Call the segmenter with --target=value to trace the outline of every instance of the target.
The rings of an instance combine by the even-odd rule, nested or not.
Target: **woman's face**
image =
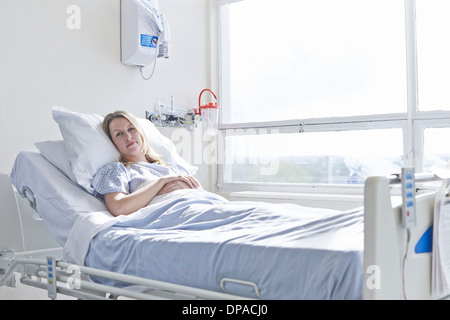
[[[120,117],[112,120],[109,125],[109,128],[112,140],[118,150],[127,161],[134,162],[141,161],[145,161],[145,156],[142,151],[142,137],[138,130],[132,125],[130,121],[124,118]]]

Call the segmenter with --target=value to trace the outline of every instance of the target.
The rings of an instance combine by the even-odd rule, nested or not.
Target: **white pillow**
[[[178,153],[175,145],[172,140],[163,135],[155,126],[152,122],[144,118],[137,118],[143,130],[151,149],[155,152],[163,157],[164,161],[178,164],[185,168],[191,175],[195,175],[198,171],[198,167],[193,166],[183,159]]]
[[[107,164],[118,160],[120,156],[118,151],[107,135],[103,132],[102,125],[104,117],[96,114],[84,114],[68,110],[61,107],[52,107],[53,119],[58,123],[61,133],[64,139],[65,146],[70,165],[71,171],[78,184],[85,188],[88,192],[93,193],[93,189],[91,185],[91,181],[96,172],[101,168]],[[196,173],[198,167],[193,167],[188,163],[176,152],[176,148],[173,142],[169,139],[161,134],[151,122],[142,118],[138,118],[151,147],[155,152],[163,156],[165,161],[176,163],[186,168],[192,176]]]
[[[61,171],[74,182],[77,182],[76,179],[71,170],[69,159],[67,155],[67,150],[66,152],[65,144],[63,140],[56,140],[52,141],[46,141],[36,142],[35,145],[41,154],[43,156],[51,163]]]

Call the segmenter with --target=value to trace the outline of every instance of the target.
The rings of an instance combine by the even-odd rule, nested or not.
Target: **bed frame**
[[[402,225],[401,213],[402,212],[401,196],[391,197],[391,185],[402,183],[398,177],[370,177],[365,181],[364,202],[364,268],[363,295],[364,299],[433,299],[431,290],[432,272],[432,250],[417,250],[416,245],[421,239],[430,244],[432,240],[430,230],[433,224],[434,204],[436,192],[429,192],[416,196],[416,226],[407,231]],[[425,176],[423,180],[436,179],[433,177]]]
[[[0,200],[3,206],[0,216],[0,286],[16,286],[15,274],[20,273],[20,282],[29,285],[47,290],[49,298],[56,298],[59,292],[82,299],[109,299],[121,296],[138,299],[247,299],[226,293],[225,284],[231,282],[252,287],[258,297],[259,289],[255,283],[231,279],[222,279],[221,285],[223,293],[188,287],[100,270],[76,265],[70,265],[59,260],[62,256],[62,249],[49,234],[45,226],[36,213],[11,185],[8,174],[0,174]],[[400,182],[398,177],[371,177],[366,180],[364,195],[365,222],[363,299],[432,299],[431,290],[431,270],[432,252],[417,253],[414,247],[432,225],[435,192],[416,196],[417,227],[411,228],[408,241],[408,232],[401,225],[401,202],[391,195],[391,184]],[[97,284],[88,280],[88,275],[96,275],[130,283],[132,287],[118,288]],[[29,202],[33,205],[32,195],[28,193]],[[57,270],[53,275],[52,267]],[[57,281],[53,282],[52,277]]]

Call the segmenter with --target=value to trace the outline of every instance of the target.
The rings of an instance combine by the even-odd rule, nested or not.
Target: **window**
[[[231,158],[226,161],[227,174],[224,178],[224,182],[255,183],[303,183],[326,184],[348,184],[363,183],[363,179],[372,173],[399,172],[401,167],[402,145],[402,129],[384,129],[382,130],[360,130],[329,132],[320,132],[280,134],[260,134],[232,135],[226,138],[227,152]]]
[[[376,1],[346,0],[304,0],[300,1],[286,0],[271,1],[267,0],[246,0],[229,5],[227,16],[230,25],[228,42],[225,46],[229,47],[229,60],[225,70],[229,70],[229,100],[223,122],[247,122],[339,116],[364,115],[379,113],[404,112],[406,105],[405,29],[403,0],[380,0]]]
[[[436,110],[450,110],[450,97],[448,88],[450,87],[450,42],[443,40],[449,37],[450,23],[448,17],[450,13],[450,1],[446,0],[416,0],[417,12],[417,42],[419,93],[418,91],[419,110],[423,111]]]
[[[275,2],[266,0],[218,0],[220,16],[220,30],[221,80],[220,97],[222,108],[220,131],[223,138],[223,151],[219,160],[219,183],[221,188],[234,187],[240,184],[278,187],[280,184],[306,187],[345,185],[361,186],[368,175],[399,173],[401,166],[415,166],[416,171],[429,170],[437,154],[443,162],[447,159],[434,145],[435,134],[450,134],[450,100],[446,98],[450,80],[450,65],[446,57],[450,56],[450,46],[443,41],[450,29],[446,16],[450,11],[448,0],[280,0]]]

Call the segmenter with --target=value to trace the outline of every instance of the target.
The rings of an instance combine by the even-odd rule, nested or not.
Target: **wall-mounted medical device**
[[[168,22],[165,16],[159,12],[158,0],[121,0],[121,60],[125,65],[138,66],[142,76],[147,80],[152,77],[155,69],[157,57],[169,58],[170,54],[170,31]],[[145,77],[143,73],[143,67],[154,65],[150,77]]]
[[[162,103],[158,99],[155,112],[146,111],[146,118],[152,122],[157,126],[162,127],[184,127],[190,131],[194,130],[200,122],[204,133],[210,135],[215,135],[217,132],[219,113],[220,108],[216,94],[211,89],[205,89],[200,92],[198,103],[199,107],[187,110],[174,105],[174,97],[172,96],[170,105]],[[216,101],[207,103],[202,103],[202,95],[206,92],[210,92]]]
[[[172,95],[170,104],[161,103],[159,99],[157,101],[156,110],[152,112],[150,111],[146,111],[146,118],[152,122],[155,126],[162,127],[184,127],[189,131],[193,131],[202,120],[201,115],[197,114],[193,108],[188,110],[175,106],[174,102],[174,98]]]

